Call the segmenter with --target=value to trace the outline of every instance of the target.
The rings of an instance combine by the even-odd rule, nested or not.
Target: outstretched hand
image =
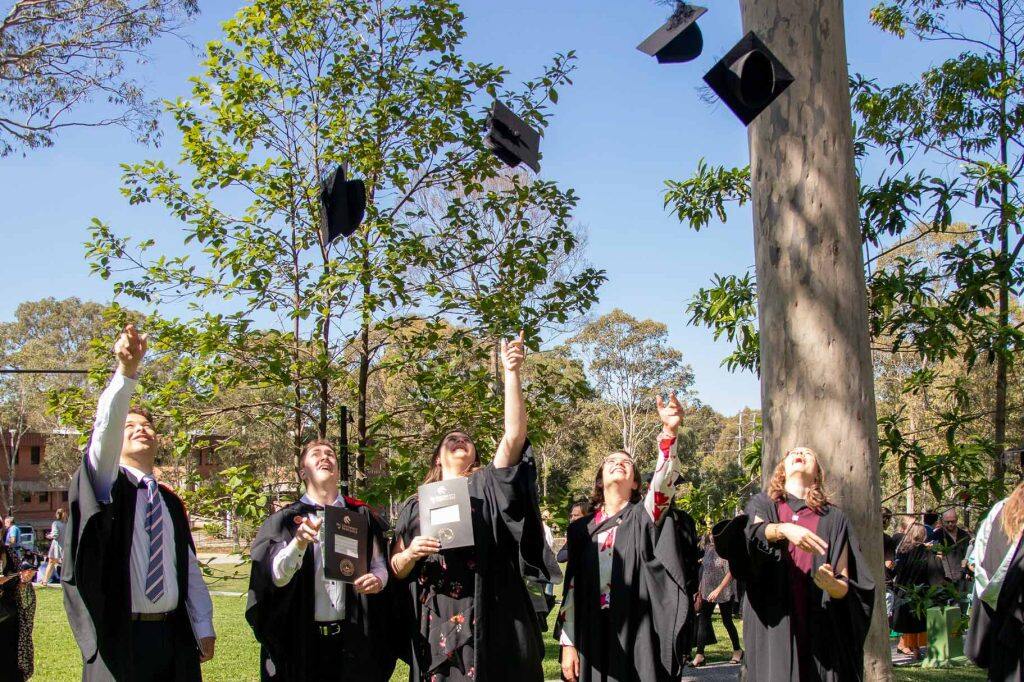
[[[658,413],[662,423],[664,431],[674,435],[682,422],[684,407],[673,390],[670,394],[667,404],[659,394],[656,398]]]
[[[148,346],[148,334],[139,334],[137,330],[133,324],[128,324],[113,346],[113,351],[118,363],[117,371],[121,374],[130,378],[136,378],[140,364]]]
[[[518,373],[525,360],[526,352],[524,338],[524,331],[521,331],[516,339],[509,341],[502,339],[501,346],[501,357],[504,370],[511,373]]]

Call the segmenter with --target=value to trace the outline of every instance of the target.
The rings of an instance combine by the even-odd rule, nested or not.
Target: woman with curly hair
[[[697,585],[697,555],[695,526],[689,515],[671,506],[677,474],[676,435],[684,410],[674,393],[667,403],[657,397],[658,412],[662,422],[655,469],[647,493],[641,497],[639,473],[632,455],[621,450],[606,457],[596,474],[590,514],[570,524],[567,535],[568,559],[563,607],[559,615],[562,677],[570,682],[668,682],[679,678],[689,645],[684,631]]]
[[[863,679],[863,646],[870,625],[874,599],[874,579],[868,570],[846,514],[830,502],[825,491],[825,474],[818,458],[809,447],[797,447],[788,451],[775,469],[767,491],[753,496],[742,515],[721,530],[716,526],[716,548],[729,561],[733,575],[746,583],[743,618],[747,679],[752,682],[840,682]]]
[[[966,653],[979,666],[988,670],[988,680],[1024,680],[1024,483],[1020,483],[1009,497],[997,503],[983,521],[979,528],[971,561],[975,566],[975,594],[966,644]]]

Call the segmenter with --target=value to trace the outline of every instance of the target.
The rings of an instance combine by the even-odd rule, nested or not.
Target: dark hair
[[[328,446],[335,454],[337,454],[335,446],[333,442],[327,439],[321,438],[318,438],[305,442],[298,457],[297,463],[300,469],[305,458],[305,457],[312,448],[318,446]]]
[[[585,513],[588,511],[589,501],[587,500],[575,500],[569,505],[568,512],[571,516],[572,510],[579,506]]]
[[[155,430],[156,428],[156,423],[150,411],[146,408],[132,405],[129,409],[127,414],[135,414],[145,418]]]
[[[934,526],[939,519],[939,514],[935,511],[931,509],[925,511],[922,518],[924,524],[930,527]]]
[[[603,472],[604,460],[598,468],[595,476],[594,487],[589,500],[589,512],[596,512],[604,505]],[[632,454],[625,450],[618,450],[609,455],[623,454],[630,458],[633,464],[633,479],[637,486],[631,490],[630,502],[633,503],[639,502],[641,498],[639,489],[640,485],[640,475]]]
[[[466,435],[474,446],[474,462],[465,473],[466,476],[481,468],[480,456],[472,437],[466,430],[460,429],[451,429],[444,433],[433,450],[430,461],[430,467],[423,481],[424,484],[433,483],[442,480],[443,476],[443,472],[439,457],[444,443],[448,436],[457,433]]]

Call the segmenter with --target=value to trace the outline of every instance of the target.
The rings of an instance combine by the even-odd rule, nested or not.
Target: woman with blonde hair
[[[988,670],[988,680],[1024,680],[1024,481],[1008,497],[997,503],[982,522],[977,534],[974,551],[970,561],[975,564],[975,595],[966,642],[966,653],[979,666]]]
[[[875,585],[849,521],[843,512],[829,501],[825,488],[825,473],[816,454],[808,447],[795,447],[787,452],[774,471],[767,490],[756,495],[746,505],[745,514],[715,528],[715,545],[720,555],[729,560],[732,574],[746,584],[743,624],[747,679],[753,682],[808,682],[812,681],[837,682],[863,679],[863,645],[871,622]]]

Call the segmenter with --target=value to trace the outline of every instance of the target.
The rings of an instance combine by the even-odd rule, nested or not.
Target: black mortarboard
[[[712,536],[715,549],[719,556],[728,561],[730,566],[730,571],[735,578],[741,580],[749,577],[752,569],[745,531],[749,517],[745,514],[740,514],[731,519],[721,521],[712,528]]]
[[[668,21],[641,43],[637,49],[656,58],[659,63],[681,63],[691,61],[701,54],[703,46],[703,37],[695,21],[708,10],[702,7],[680,3],[675,12]]]
[[[365,183],[361,180],[346,180],[344,166],[339,166],[323,181],[320,197],[321,219],[321,232],[325,244],[329,244],[340,236],[348,237],[356,231],[364,216],[366,204]]]
[[[495,100],[487,119],[488,131],[484,139],[485,145],[502,161],[512,168],[523,162],[536,172],[540,172],[539,155],[540,134],[499,101]]]
[[[795,80],[781,62],[753,32],[748,32],[704,77],[705,81],[745,125],[749,124]]]

